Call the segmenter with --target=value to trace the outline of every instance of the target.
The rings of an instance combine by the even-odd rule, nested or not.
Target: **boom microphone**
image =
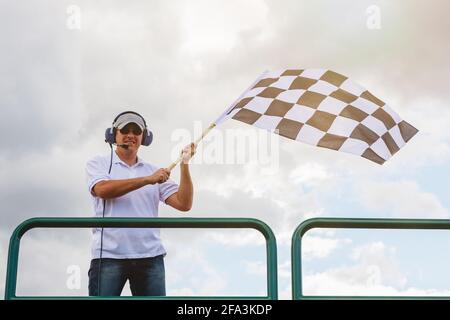
[[[117,147],[121,147],[125,149],[126,150],[130,147],[126,144],[116,144]]]
[[[112,143],[118,147],[121,147],[125,149],[126,151],[129,147],[129,146],[125,144],[122,144]],[[108,141],[105,140],[105,142],[109,143],[108,142]]]

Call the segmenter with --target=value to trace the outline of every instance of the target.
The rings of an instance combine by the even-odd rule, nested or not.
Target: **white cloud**
[[[412,287],[408,287],[404,289],[398,289],[392,286],[381,284],[379,282],[380,277],[379,272],[381,271],[375,267],[365,269],[366,283],[351,283],[331,272],[325,272],[317,273],[305,277],[304,282],[305,287],[304,291],[304,295],[335,296],[450,296],[450,290],[426,289]]]
[[[234,246],[261,246],[265,245],[265,239],[261,233],[257,231],[251,229],[247,230],[240,231],[242,230],[235,230],[227,232],[223,231],[219,232],[212,232],[214,231],[207,232],[204,236],[205,241],[213,241],[221,245]]]
[[[280,286],[278,298],[280,300],[291,300],[292,298],[292,296],[291,285],[289,284],[282,288]]]
[[[280,279],[286,281],[291,279],[291,260],[289,259],[287,260],[286,260],[279,265],[279,269],[278,271]]]
[[[305,185],[309,187],[315,187],[323,183],[332,178],[332,175],[324,166],[317,163],[306,163],[296,167],[290,174],[289,178],[294,184],[299,185]]]
[[[237,43],[240,33],[251,31],[264,25],[268,11],[265,3],[257,0],[242,2],[234,0],[225,2],[200,0],[190,3],[183,8],[181,16],[181,20],[184,33],[184,40],[182,44],[182,49],[193,55],[198,54],[207,54],[208,52],[221,50],[230,51]],[[201,12],[202,18],[199,20],[199,12]]]
[[[404,120],[416,127],[420,131],[407,144],[384,165],[388,171],[395,172],[409,170],[413,171],[425,167],[431,167],[448,163],[450,156],[450,133],[447,126],[450,122],[450,108],[448,108],[448,102],[435,97],[417,96],[404,98],[398,98],[390,105],[403,106],[398,111]]]
[[[403,276],[397,261],[396,254],[396,248],[386,246],[382,241],[377,241],[355,248],[350,257],[362,267],[368,275],[366,282],[369,285],[378,285],[381,283],[387,284],[399,288],[403,288],[407,282],[406,276]]]
[[[267,273],[267,269],[266,264],[260,261],[244,261],[245,268],[245,272],[248,273],[252,275],[266,275]]]
[[[205,255],[194,248],[185,248],[182,250],[178,250],[176,255],[167,255],[166,260],[166,269],[167,279],[167,295],[182,295],[188,293],[198,296],[205,296],[218,295],[225,290],[228,283],[227,276],[230,276],[219,272],[214,268],[214,263],[209,262]]]
[[[360,181],[356,186],[355,190],[363,206],[373,211],[396,217],[408,218],[447,218],[449,213],[447,209],[441,203],[438,197],[432,193],[421,190],[417,182],[413,181]]]
[[[303,287],[304,285],[303,294],[308,295],[333,296],[391,296],[408,295],[427,296],[431,295],[440,296],[444,296],[449,295],[450,291],[446,290],[440,290],[429,288],[422,288],[408,287],[408,279],[404,273],[400,268],[395,248],[386,246],[383,242],[373,242],[368,244],[355,248],[351,254],[354,264],[350,266],[345,266],[331,269],[321,272],[304,272]]]
[[[288,259],[279,264],[278,269],[278,275],[279,299],[285,300],[289,300],[292,299],[291,278],[291,261],[292,260]]]
[[[87,295],[87,285],[88,281],[87,274],[89,268],[90,258],[90,235],[88,230],[72,230],[36,229],[29,232],[22,238],[19,259],[17,290],[17,295],[72,296],[83,296]],[[69,266],[75,266],[79,267],[81,288],[71,290],[67,285],[67,281],[71,274],[67,272]]]
[[[194,296],[196,295],[195,290],[191,289],[192,288],[181,287],[179,288],[172,288],[168,294],[175,296]]]
[[[306,260],[310,260],[316,258],[324,258],[330,255],[330,253],[338,248],[338,246],[346,245],[351,243],[351,239],[344,239],[328,238],[313,236],[306,234],[302,240],[302,257]]]

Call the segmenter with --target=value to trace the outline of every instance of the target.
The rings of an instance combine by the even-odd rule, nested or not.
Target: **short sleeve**
[[[165,204],[166,199],[178,191],[179,187],[173,180],[170,179],[165,182],[161,184],[157,185],[159,186],[159,195],[160,201],[164,202]]]
[[[103,157],[99,156],[91,159],[87,162],[86,167],[86,180],[88,187],[89,192],[92,194],[92,189],[99,181],[110,180],[110,176],[108,173],[108,169]]]

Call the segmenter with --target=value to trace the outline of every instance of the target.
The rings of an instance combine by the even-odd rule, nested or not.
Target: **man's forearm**
[[[179,201],[183,206],[186,210],[190,210],[192,206],[193,200],[193,185],[190,174],[188,164],[183,164],[183,162],[180,166],[180,181],[178,193],[178,199]]]
[[[145,176],[147,177],[142,177],[129,179],[117,180],[113,180],[101,181],[95,185],[93,189],[94,195],[99,197],[103,199],[110,199],[119,197],[124,195],[130,192],[138,189],[148,184],[151,184],[151,180],[149,176]]]

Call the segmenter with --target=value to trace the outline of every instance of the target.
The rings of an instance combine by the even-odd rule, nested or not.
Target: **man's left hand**
[[[196,146],[193,142],[185,147],[184,148],[182,152],[182,163],[187,164],[191,158],[192,158],[196,151]]]

